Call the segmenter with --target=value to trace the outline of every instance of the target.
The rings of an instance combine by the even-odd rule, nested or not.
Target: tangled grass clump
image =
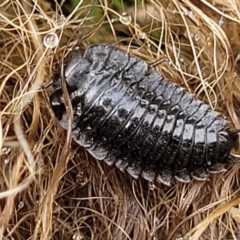
[[[151,63],[158,63],[156,67],[167,77],[183,86],[212,107],[225,114],[235,128],[240,128],[240,60],[240,16],[240,3],[236,0],[229,1],[165,0],[149,1],[145,0],[131,1],[127,4],[120,0],[106,1],[78,1],[74,8],[45,0],[27,1],[4,0],[0,5],[0,49],[1,53],[0,92],[0,158],[0,239],[136,239],[140,240],[153,239],[238,239],[240,234],[240,219],[239,166],[230,164],[226,172],[210,176],[209,181],[201,182],[193,181],[189,184],[177,183],[169,188],[165,186],[157,187],[141,179],[136,180],[112,167],[91,158],[84,150],[71,141],[69,133],[64,132],[58,124],[49,106],[49,89],[44,89],[43,85],[50,80],[56,63],[60,61],[65,53],[78,44],[85,46],[98,42],[102,42],[119,46]],[[50,46],[52,38],[46,40],[46,36],[57,36],[57,46]],[[233,151],[238,158],[239,147]]]

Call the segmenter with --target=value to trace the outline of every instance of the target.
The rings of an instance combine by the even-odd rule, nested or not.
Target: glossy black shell
[[[176,84],[163,77],[155,68],[149,65],[141,59],[113,46],[107,45],[92,45],[84,51],[76,49],[71,52],[65,60],[65,78],[74,113],[73,120],[72,137],[80,145],[86,148],[90,154],[99,160],[103,160],[109,164],[113,164],[121,170],[125,170],[135,178],[141,176],[150,181],[155,181],[170,185],[173,177],[182,182],[189,182],[191,176],[196,179],[204,181],[207,177],[207,171],[213,173],[224,171],[224,165],[229,159],[231,150],[235,145],[238,137],[236,133],[230,131],[228,121],[217,112],[210,110],[210,107]],[[50,97],[51,106],[62,127],[67,130],[67,117],[60,84],[60,68],[53,77],[53,83],[54,91]]]

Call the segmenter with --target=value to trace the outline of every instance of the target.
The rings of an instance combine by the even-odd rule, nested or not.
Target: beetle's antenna
[[[229,159],[231,163],[232,162],[238,166],[239,167],[240,167],[240,163],[236,158],[235,156],[231,155],[229,155]]]
[[[46,89],[51,86],[52,86],[53,82],[52,78],[50,81],[46,82],[43,86],[44,89]]]

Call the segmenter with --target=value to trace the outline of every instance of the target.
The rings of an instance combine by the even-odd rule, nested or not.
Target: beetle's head
[[[84,51],[77,47],[70,52],[69,53],[65,59],[56,65],[56,68],[52,77],[51,80],[44,85],[44,88],[49,88],[47,87],[51,86],[56,90],[60,88],[61,88],[61,80],[62,78],[65,82],[69,91],[70,91],[76,87],[78,80],[78,79],[77,75],[82,67],[83,59],[83,55]]]

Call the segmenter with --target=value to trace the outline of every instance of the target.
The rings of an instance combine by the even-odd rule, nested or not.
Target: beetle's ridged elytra
[[[173,177],[182,182],[189,182],[191,177],[200,180],[206,180],[207,172],[216,173],[224,171],[224,163],[229,161],[231,149],[235,146],[238,138],[236,131],[230,130],[228,121],[217,112],[212,110],[205,104],[176,84],[163,77],[156,69],[149,65],[141,59],[113,46],[107,45],[92,45],[84,51],[76,49],[71,52],[65,60],[64,76],[74,112],[72,130],[72,137],[80,145],[86,148],[90,154],[99,160],[103,160],[109,164],[113,164],[121,170],[125,170],[135,178],[141,176],[150,181],[155,181],[170,185]],[[57,70],[53,78],[53,86],[55,90],[50,97],[51,106],[62,127],[67,130],[67,117],[60,83],[61,71]]]

